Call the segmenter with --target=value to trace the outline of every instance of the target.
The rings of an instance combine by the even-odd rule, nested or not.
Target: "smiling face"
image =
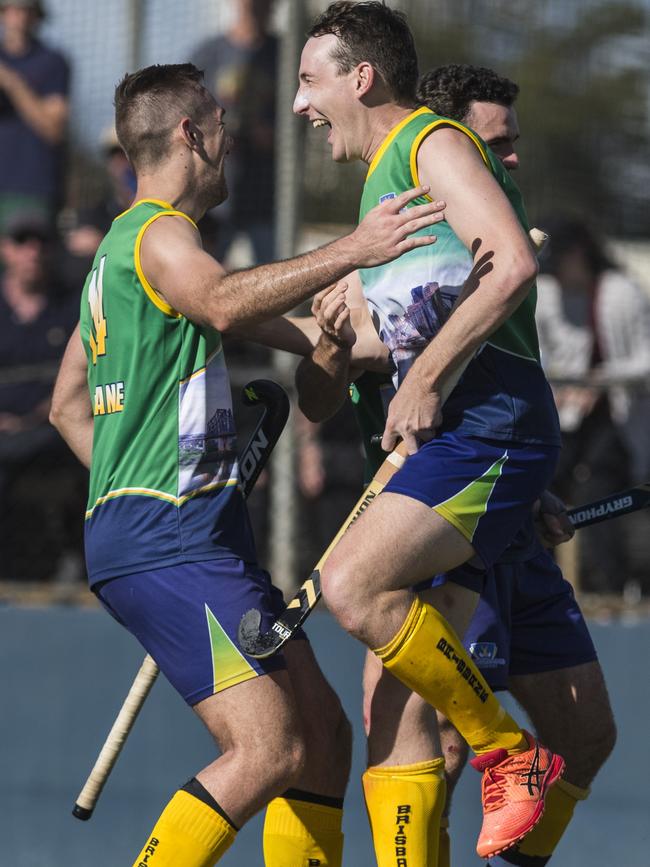
[[[517,115],[514,106],[506,106],[496,103],[474,101],[463,121],[481,137],[499,159],[508,171],[515,171],[519,166],[519,158],[514,146],[520,135]]]
[[[363,141],[360,132],[360,97],[366,92],[363,81],[364,70],[372,69],[366,64],[361,64],[347,73],[340,73],[337,63],[331,56],[338,41],[336,36],[329,34],[310,38],[303,49],[299,72],[299,86],[293,105],[293,111],[309,120],[315,128],[328,128],[327,140],[331,146],[333,159],[338,162],[347,162],[362,158]]]

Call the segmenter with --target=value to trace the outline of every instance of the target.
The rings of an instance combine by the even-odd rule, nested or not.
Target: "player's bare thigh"
[[[471,545],[459,531],[424,503],[400,494],[384,493],[375,500],[371,506],[345,534],[326,562],[321,576],[324,597],[331,610],[344,627],[372,646],[377,646],[390,640],[402,625],[412,601],[412,593],[405,589],[438,573],[448,571],[472,558],[475,553]]]
[[[565,778],[576,786],[587,788],[614,746],[616,733],[612,710],[600,664],[594,661],[582,665],[535,674],[511,676],[509,680],[509,690],[528,714],[542,742],[564,757],[566,764]]]

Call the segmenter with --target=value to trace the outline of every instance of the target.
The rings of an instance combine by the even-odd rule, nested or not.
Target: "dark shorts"
[[[447,431],[421,446],[417,453],[409,457],[402,468],[391,479],[383,491],[402,494],[425,503],[460,531],[471,544],[485,568],[491,567],[505,551],[529,517],[533,503],[551,481],[560,449],[537,444],[526,444],[464,436]]]
[[[247,656],[238,648],[237,631],[241,616],[252,607],[262,612],[262,630],[268,629],[272,621],[284,608],[283,593],[272,585],[269,574],[257,566],[232,558],[189,563],[123,576],[104,582],[96,588],[97,595],[110,614],[131,632],[154,659],[163,673],[189,705],[194,705],[209,696],[255,677],[287,668],[282,653],[260,660]],[[296,638],[305,639],[302,631]]]
[[[596,660],[597,655],[588,629],[571,587],[548,551],[542,549],[536,556],[523,562],[497,564],[487,571],[482,595],[464,639],[464,644],[492,689],[507,689],[509,675],[527,675],[558,670],[583,664]],[[467,566],[456,569],[462,584]],[[441,575],[435,583],[441,583],[445,579]],[[446,578],[454,578],[452,572]]]

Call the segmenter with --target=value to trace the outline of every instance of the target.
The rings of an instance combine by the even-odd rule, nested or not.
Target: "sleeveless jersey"
[[[519,307],[490,337],[470,363],[460,382],[446,403],[443,413],[443,430],[462,428],[467,434],[516,441],[558,445],[560,441],[558,423],[552,394],[541,367],[535,321],[536,289],[533,288]],[[414,361],[445,323],[460,292],[474,265],[473,256],[445,220],[416,234],[436,234],[438,240],[431,246],[416,248],[391,263],[360,271],[362,287],[382,340],[390,349],[396,369],[395,386],[403,380]],[[360,207],[360,219],[377,204],[419,184],[417,156],[421,142],[439,127],[454,126],[469,137],[508,198],[526,232],[529,228],[520,192],[501,163],[474,132],[455,121],[439,117],[426,108],[420,108],[409,115],[388,134],[369,167]],[[427,200],[421,197],[410,205],[422,204]]]
[[[154,220],[170,215],[189,218],[159,200],[143,200],[115,219],[99,248],[82,293],[80,327],[88,362],[88,382],[94,418],[89,498],[85,526],[86,558],[90,583],[142,570],[200,560],[234,556],[252,562],[256,557],[245,505],[239,488],[235,432],[229,383],[219,332],[194,324],[164,302],[147,281],[140,264],[140,248],[144,232]]]

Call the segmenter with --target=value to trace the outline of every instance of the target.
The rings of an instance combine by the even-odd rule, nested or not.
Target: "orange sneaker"
[[[472,766],[483,773],[482,787],[483,823],[477,844],[477,853],[481,858],[488,859],[513,846],[529,833],[541,819],[544,811],[544,799],[549,788],[562,774],[565,764],[563,759],[538,743],[528,732],[524,732],[529,744],[529,750],[510,756],[505,749],[498,749],[471,759]]]

